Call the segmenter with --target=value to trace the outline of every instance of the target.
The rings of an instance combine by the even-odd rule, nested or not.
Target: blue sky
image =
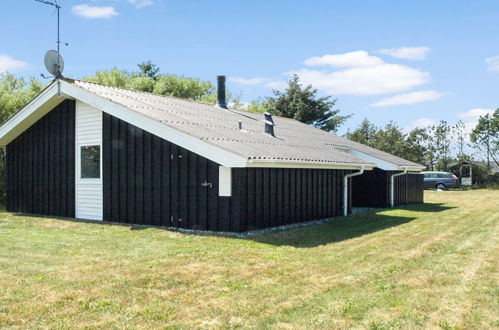
[[[270,95],[272,88],[279,88],[291,73],[298,73],[304,81],[319,89],[322,95],[333,95],[343,113],[352,113],[353,117],[341,128],[340,133],[356,127],[364,117],[381,126],[392,120],[407,129],[427,125],[442,119],[453,123],[460,119],[472,126],[479,116],[499,107],[497,84],[499,80],[499,1],[424,1],[354,1],[253,1],[125,0],[59,0],[61,11],[62,40],[71,44],[61,50],[66,63],[65,76],[78,78],[115,66],[121,69],[135,70],[137,63],[150,59],[165,72],[215,81],[215,75],[224,74],[229,77],[228,87],[233,94],[242,93],[243,100],[248,101]],[[9,71],[22,76],[37,76],[44,71],[43,57],[46,50],[55,48],[55,17],[53,8],[30,0],[3,0],[0,4],[0,71]]]

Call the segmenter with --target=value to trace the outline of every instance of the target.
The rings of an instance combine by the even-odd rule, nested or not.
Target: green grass
[[[320,224],[246,238],[234,238],[192,235],[155,228],[135,230],[127,226],[99,224],[0,213],[0,328],[162,328],[166,327],[189,328],[363,328],[384,329],[395,328],[490,329],[499,327],[498,243],[499,237],[499,190],[473,190],[443,192],[427,191],[425,198],[427,203],[336,219]]]

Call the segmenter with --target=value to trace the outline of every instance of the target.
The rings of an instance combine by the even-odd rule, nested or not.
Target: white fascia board
[[[356,157],[367,161],[371,163],[375,164],[375,166],[383,170],[390,171],[395,171],[400,170],[400,166],[397,165],[377,158],[363,153],[353,149],[350,149],[348,152],[352,155]]]
[[[177,130],[138,112],[131,110],[126,107],[108,100],[64,81],[61,81],[61,92],[66,95],[81,101],[113,116],[129,123],[155,135],[178,145],[197,154],[226,167],[246,167],[246,158],[205,142],[197,138]]]
[[[415,172],[419,172],[423,171],[426,167],[422,166],[399,166],[399,170],[403,170],[407,169],[409,171]],[[407,174],[411,174],[410,172]]]
[[[247,167],[282,168],[302,168],[325,169],[332,169],[355,170],[359,170],[363,165],[365,170],[373,170],[373,164],[356,165],[352,164],[341,164],[305,163],[297,161],[285,161],[263,160],[249,160],[247,166]]]
[[[32,100],[0,127],[0,146],[5,146],[21,134],[51,110],[62,102],[65,98],[58,95],[58,87],[56,82],[51,83],[45,90]]]

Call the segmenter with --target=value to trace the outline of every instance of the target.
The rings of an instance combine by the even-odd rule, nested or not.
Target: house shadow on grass
[[[411,204],[403,205],[396,208],[399,209],[417,212],[440,212],[455,208],[457,207],[449,206],[445,206],[444,203],[426,203],[422,204]]]
[[[350,216],[333,218],[322,223],[313,225],[286,230],[272,231],[258,235],[249,236],[244,239],[277,246],[291,246],[299,248],[310,248],[335,243],[369,234],[405,224],[416,219],[418,217],[406,216],[394,216],[383,213],[391,209],[383,209]],[[439,212],[453,208],[437,204],[416,204],[400,206],[396,209],[420,212]]]
[[[427,203],[423,204],[412,204],[399,206],[393,209],[379,209],[345,217],[337,217],[320,221],[304,222],[282,227],[269,228],[242,233],[215,232],[211,231],[144,225],[99,221],[19,213],[15,216],[57,219],[65,221],[85,223],[109,226],[118,226],[127,227],[131,230],[141,230],[152,228],[182,233],[188,235],[223,237],[248,240],[276,246],[291,246],[301,248],[310,248],[339,242],[405,224],[417,218],[412,216],[396,216],[385,213],[389,211],[404,210],[416,212],[441,212],[455,207],[446,206],[442,203]]]

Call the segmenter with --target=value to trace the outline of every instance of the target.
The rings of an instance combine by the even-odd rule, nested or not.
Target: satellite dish
[[[48,72],[50,73],[57,78],[62,76],[62,73],[64,69],[64,62],[62,57],[57,51],[53,50],[49,50],[46,54],[44,60],[45,66]]]

